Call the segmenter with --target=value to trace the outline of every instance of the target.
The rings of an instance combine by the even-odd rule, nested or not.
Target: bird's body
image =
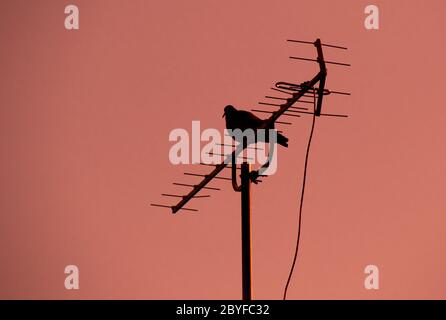
[[[232,130],[239,129],[242,131],[249,129],[253,129],[256,133],[256,142],[257,140],[257,129],[274,129],[274,123],[266,127],[262,127],[267,120],[260,119],[257,116],[250,112],[242,110],[238,110],[232,106],[229,105],[225,107],[223,116],[226,118],[226,128]],[[277,143],[285,147],[288,147],[288,138],[277,132]],[[264,142],[269,142],[269,135],[266,131]],[[234,140],[236,138],[233,136]]]

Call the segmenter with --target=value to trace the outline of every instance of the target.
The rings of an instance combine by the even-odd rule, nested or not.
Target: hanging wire
[[[283,300],[286,300],[288,288],[293,274],[298,254],[301,234],[302,217],[302,213],[304,198],[305,189],[307,172],[307,167],[308,163],[309,155],[315,124],[316,102],[316,91],[314,91],[314,103],[313,107],[314,111],[313,110],[312,124],[310,133],[307,147],[304,168],[304,173],[303,178],[301,195],[300,202],[298,222],[298,230],[295,249],[294,256],[290,272],[285,287],[283,296]]]

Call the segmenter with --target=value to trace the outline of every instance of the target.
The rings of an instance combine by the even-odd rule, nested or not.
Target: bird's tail
[[[288,147],[288,143],[289,139],[280,133],[278,133],[277,136],[277,142],[280,146],[281,145],[285,147]]]

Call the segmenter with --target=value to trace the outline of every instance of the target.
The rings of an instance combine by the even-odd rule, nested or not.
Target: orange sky
[[[352,91],[352,97],[328,96],[323,107],[328,112],[349,114],[349,119],[327,118],[317,119],[309,167],[303,219],[300,255],[288,295],[289,299],[341,299],[446,298],[446,283],[443,276],[446,265],[446,203],[444,197],[446,167],[444,109],[441,96],[446,52],[443,40],[445,1],[436,0],[350,1],[234,0],[158,1],[72,0],[80,8],[80,31],[64,30],[64,3],[60,1],[1,1],[0,5],[1,70],[0,87],[0,189],[0,298],[54,298],[237,299],[241,297],[240,200],[227,180],[212,183],[224,190],[207,199],[195,199],[191,205],[200,212],[171,215],[167,209],[150,207],[148,203],[165,201],[160,192],[176,193],[186,190],[171,182],[195,183],[198,178],[183,176],[184,171],[208,172],[208,168],[170,165],[168,133],[175,128],[190,129],[192,120],[201,120],[201,128],[224,128],[222,113],[226,103],[245,109],[255,108],[276,81],[302,82],[312,77],[317,70],[316,64],[288,60],[290,54],[314,58],[314,48],[286,43],[287,38],[314,40],[349,46],[349,52],[326,49],[326,59],[352,63],[352,69],[329,66],[327,89]],[[280,299],[292,259],[296,234],[298,208],[305,148],[312,116],[305,116],[279,128],[289,137],[289,149],[279,149],[279,172],[252,188],[253,272],[254,299]],[[364,29],[364,6],[373,3],[380,8],[380,30],[371,31]],[[65,265],[76,264],[80,271],[80,290],[71,292],[64,288]],[[380,290],[364,290],[364,266],[376,264],[380,271]]]

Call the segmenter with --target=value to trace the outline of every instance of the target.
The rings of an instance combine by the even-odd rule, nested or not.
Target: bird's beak
[[[222,118],[226,117],[225,116],[225,113],[223,113]]]

